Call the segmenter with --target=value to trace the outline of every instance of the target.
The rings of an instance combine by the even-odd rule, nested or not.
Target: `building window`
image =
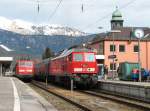
[[[99,54],[102,55],[104,54],[104,44],[105,43],[101,42],[99,44]]]
[[[125,52],[125,45],[119,45],[119,52]]]
[[[113,63],[110,63],[110,70],[113,70]],[[114,70],[116,70],[116,63],[114,63]]]
[[[120,27],[121,26],[119,22],[117,25],[117,27]]]
[[[134,52],[138,52],[139,50],[139,49],[138,45],[134,45]]]
[[[113,48],[115,52],[116,50],[116,46],[114,45],[110,45],[110,51],[113,52]]]

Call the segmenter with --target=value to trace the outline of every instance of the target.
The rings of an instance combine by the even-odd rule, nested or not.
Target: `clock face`
[[[136,29],[134,33],[134,35],[137,37],[135,38],[140,38],[144,37],[144,31],[141,29]]]

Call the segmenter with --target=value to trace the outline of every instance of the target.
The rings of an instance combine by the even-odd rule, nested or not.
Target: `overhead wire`
[[[85,30],[90,28],[98,22],[99,22],[105,19],[111,15],[112,13],[113,12],[109,13],[100,18],[94,22],[88,25],[84,28],[82,29]],[[120,10],[125,8],[128,7],[128,6],[138,0],[131,0],[131,1],[124,5],[120,8],[119,7]]]
[[[37,15],[36,15],[35,19],[37,19],[35,20],[36,22],[39,15],[41,10],[41,4],[47,4],[47,2],[52,2],[49,0],[28,0],[28,1],[37,3],[36,4],[36,8],[35,6],[36,10],[35,10]],[[62,1],[63,0],[58,0],[60,1],[53,12],[49,18],[52,17],[57,10],[59,6]]]
[[[82,14],[84,11],[84,7],[83,0],[81,0],[81,10]]]
[[[37,9],[38,14],[40,11],[40,5],[39,0],[37,0],[37,6],[38,4]]]
[[[83,3],[81,7],[82,13],[84,12],[84,7]]]
[[[35,3],[35,12],[36,14],[34,18],[36,20],[34,20],[37,25],[37,28],[39,24],[38,20],[40,16],[41,9],[41,5],[44,1],[45,2],[47,1],[37,0],[31,0],[29,1],[34,1]]]
[[[51,18],[52,19],[55,14],[60,6],[63,0],[59,0],[59,1],[54,10],[50,15],[48,18],[48,20],[49,22]]]

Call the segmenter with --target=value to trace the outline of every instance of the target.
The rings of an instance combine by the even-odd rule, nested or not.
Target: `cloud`
[[[85,31],[90,32],[97,32],[101,31],[96,27],[102,26],[100,27],[103,27],[103,30],[109,30],[110,28],[111,13],[115,10],[116,5],[118,5],[121,10],[123,17],[125,20],[125,25],[134,25],[138,26],[139,25],[148,26],[150,25],[149,21],[150,17],[148,16],[150,8],[150,0],[98,0],[64,0],[53,17],[49,19],[50,14],[51,15],[55,8],[58,2],[58,0],[40,0],[40,12],[38,15],[37,10],[37,0],[1,0],[0,3],[0,16],[3,16],[14,19],[21,19],[29,21],[35,23],[39,23],[60,24],[64,24],[62,25],[78,28]],[[83,3],[84,8],[84,12],[82,12],[81,7]],[[120,8],[123,7],[126,6],[125,8]],[[138,21],[143,21],[139,23]],[[109,15],[106,17],[104,16]],[[97,22],[95,21],[100,20]]]

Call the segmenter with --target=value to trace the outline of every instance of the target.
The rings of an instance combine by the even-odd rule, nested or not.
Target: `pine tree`
[[[42,55],[42,59],[44,59],[49,58],[54,56],[54,54],[51,50],[51,49],[47,47],[45,50],[45,51]]]

